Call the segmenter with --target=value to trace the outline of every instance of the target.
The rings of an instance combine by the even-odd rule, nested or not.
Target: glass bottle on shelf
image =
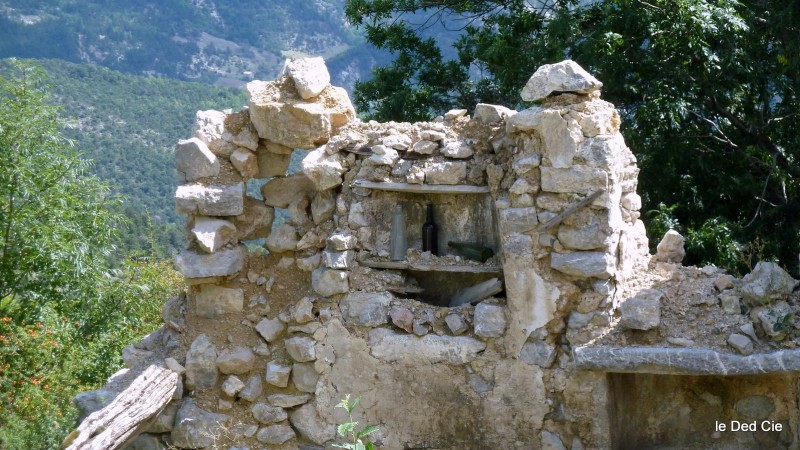
[[[390,237],[390,259],[393,261],[401,261],[405,259],[407,250],[407,237],[406,218],[405,213],[401,204],[397,204],[392,219],[392,225]]]
[[[430,251],[434,255],[438,255],[438,245],[437,226],[434,221],[433,212],[433,206],[430,202],[427,206],[427,216],[426,221],[422,227],[422,252]]]

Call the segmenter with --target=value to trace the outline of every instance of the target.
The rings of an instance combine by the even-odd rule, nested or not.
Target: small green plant
[[[339,444],[333,444],[334,447],[352,450],[374,450],[374,444],[371,442],[364,443],[361,439],[379,430],[379,427],[374,425],[366,427],[359,431],[355,430],[358,422],[353,420],[353,411],[362,398],[360,396],[351,402],[349,393],[346,396],[336,407],[346,409],[349,419],[349,421],[338,426],[337,431],[340,437],[346,438],[350,442]]]
[[[788,333],[793,327],[795,318],[793,312],[783,315],[776,312],[777,316],[777,320],[773,325],[773,331],[781,333]],[[770,311],[771,313],[774,311]]]

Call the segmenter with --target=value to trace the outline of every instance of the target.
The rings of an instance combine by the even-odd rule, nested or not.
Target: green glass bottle
[[[480,244],[468,242],[458,242],[448,241],[448,246],[456,250],[467,259],[483,262],[485,262],[494,255],[493,249]]]

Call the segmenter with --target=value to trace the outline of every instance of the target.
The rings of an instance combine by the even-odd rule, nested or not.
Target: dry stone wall
[[[175,154],[181,183],[176,192],[176,208],[187,217],[188,246],[175,260],[187,283],[187,292],[165,304],[165,326],[149,339],[171,345],[131,346],[126,362],[132,367],[155,361],[182,374],[182,393],[131,448],[159,448],[302,449],[325,448],[336,440],[335,425],[347,419],[335,406],[347,394],[361,397],[360,421],[382,425],[375,438],[385,449],[609,448],[643,440],[621,432],[614,398],[626,399],[613,372],[673,373],[668,370],[647,372],[652,355],[618,356],[628,338],[640,346],[677,346],[663,325],[672,312],[667,302],[691,280],[716,285],[722,274],[712,270],[688,276],[680,264],[682,244],[669,234],[652,261],[640,213],[636,160],[619,132],[620,118],[613,105],[600,99],[601,83],[572,61],[541,67],[522,90],[522,99],[540,104],[519,112],[501,106],[480,104],[472,114],[456,109],[430,123],[360,122],[344,90],[331,86],[322,59],[293,61],[285,77],[273,82],[253,81],[247,87],[250,102],[243,111],[198,111],[193,137],[177,144]],[[392,219],[397,205],[403,205],[409,247],[404,259],[390,260]],[[439,228],[438,254],[422,251],[421,229],[429,203]],[[473,261],[447,243],[472,242],[493,251],[488,261]],[[708,307],[722,308],[717,292],[730,297],[736,284],[731,276],[729,286],[699,295]],[[310,149],[299,172],[287,173],[295,149]],[[797,407],[782,404],[787,426],[797,429]],[[286,210],[287,221],[273,227],[276,208]],[[253,189],[251,179],[262,180],[259,197]],[[260,241],[267,252],[252,249]],[[675,369],[671,359],[661,365]]]

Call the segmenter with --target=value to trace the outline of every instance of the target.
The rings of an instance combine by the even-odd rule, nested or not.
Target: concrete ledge
[[[573,350],[574,365],[579,369],[621,373],[636,373],[686,375],[746,375],[793,372],[800,372],[800,350],[783,350],[770,353],[755,354],[747,356],[723,353],[708,349],[671,348],[653,347],[578,347]]]

